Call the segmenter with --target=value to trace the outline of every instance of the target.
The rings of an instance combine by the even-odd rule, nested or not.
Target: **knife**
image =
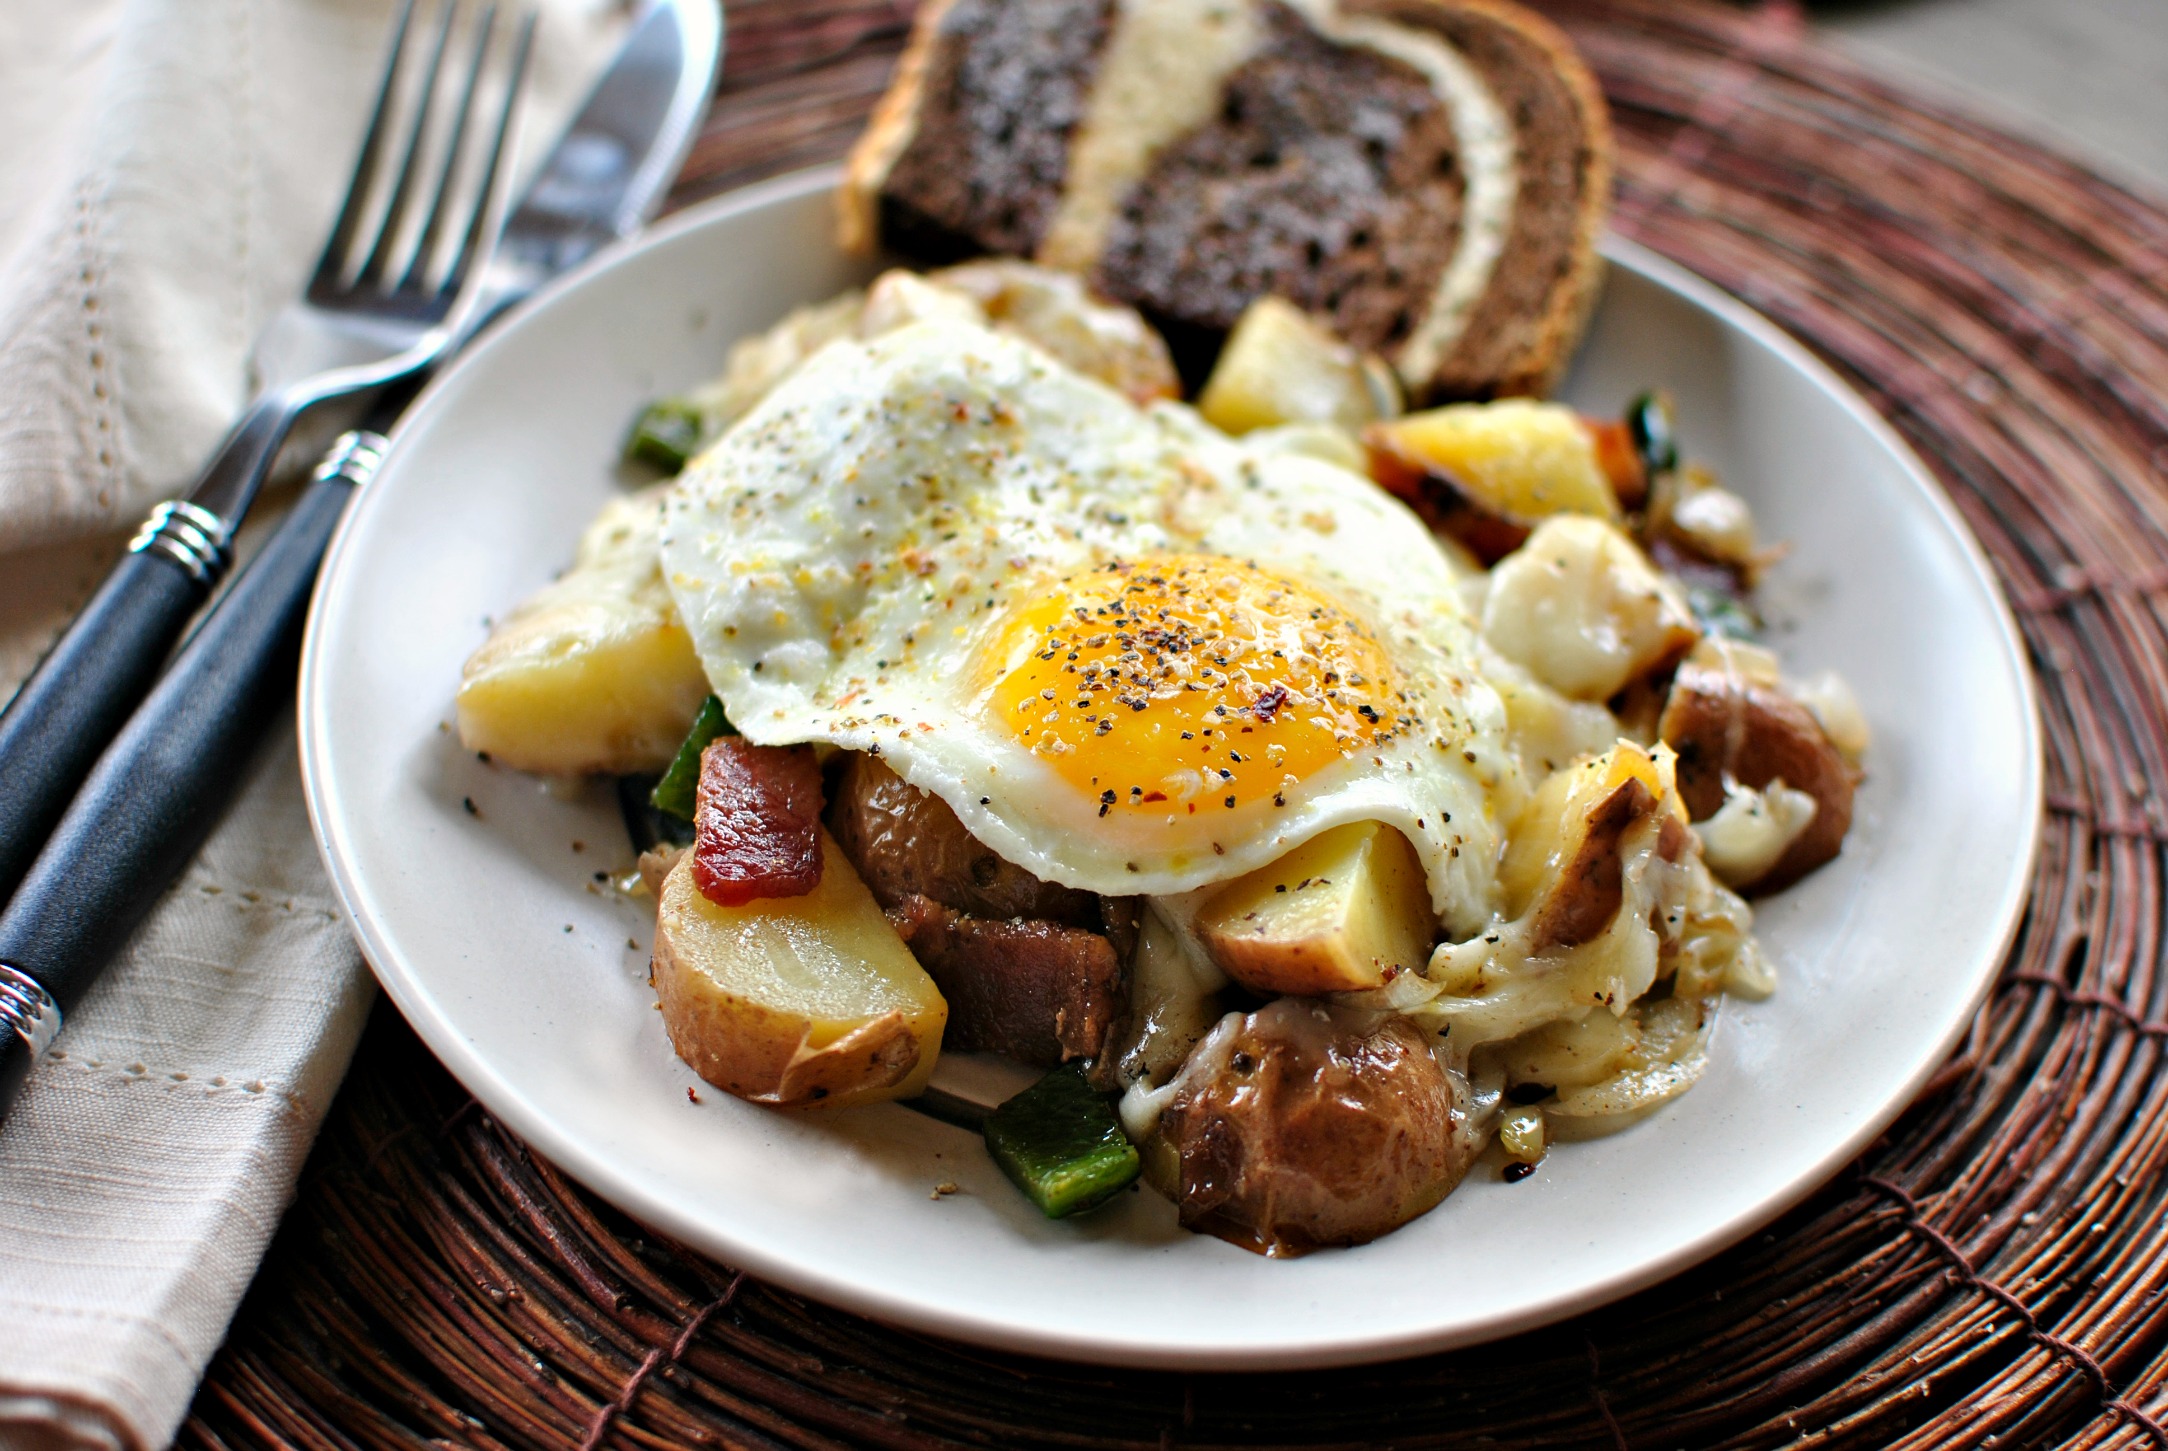
[[[300,499],[202,622],[151,693],[100,758],[0,917],[0,1117],[10,1108],[31,1066],[102,968],[208,835],[264,731],[290,700],[304,622],[317,568],[353,490],[367,483],[390,445],[386,435],[420,386],[417,381],[379,399],[364,425],[341,436],[318,465]],[[557,274],[638,230],[658,206],[693,142],[721,58],[722,18],[717,0],[656,0],[639,19],[510,214],[486,271],[468,335]]]

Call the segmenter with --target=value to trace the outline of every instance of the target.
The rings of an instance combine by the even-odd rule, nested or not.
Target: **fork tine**
[[[505,171],[511,133],[527,77],[536,24],[536,13],[530,8],[523,13],[504,96],[467,232],[442,288],[449,294],[462,289],[472,264],[492,241],[500,212],[499,177]]]
[[[380,222],[376,239],[355,281],[362,285],[380,285],[384,282],[421,163],[421,157],[457,6],[457,0],[444,0],[441,20],[428,64],[421,80],[418,105],[400,171],[391,198]]]
[[[312,287],[341,276],[364,219],[371,186],[390,127],[392,104],[416,0],[404,0],[394,26],[392,39],[374,107],[338,218],[318,262]]]
[[[489,51],[496,18],[495,0],[486,6],[474,27],[473,54],[458,106],[443,149],[445,157],[425,224],[407,267],[394,289],[426,288],[430,263],[440,249],[454,187],[459,176],[471,113]]]

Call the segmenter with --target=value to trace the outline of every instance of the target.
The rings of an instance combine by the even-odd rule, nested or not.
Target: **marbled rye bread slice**
[[[1482,73],[1511,119],[1517,142],[1518,196],[1496,271],[1468,321],[1461,343],[1430,377],[1438,397],[1545,395],[1559,382],[1584,329],[1600,288],[1602,265],[1597,246],[1610,206],[1615,155],[1608,110],[1597,82],[1567,38],[1544,18],[1506,0],[1345,0],[1350,9],[1441,34]]]
[[[1453,118],[1426,75],[1405,61],[1365,47],[1337,44],[1291,8],[1267,5],[1247,57],[1224,77],[1212,119],[1159,148],[1110,214],[1089,273],[1097,291],[1136,306],[1163,329],[1184,372],[1197,373],[1251,301],[1273,293],[1330,322],[1342,337],[1368,351],[1392,355],[1418,329],[1429,280],[1445,270],[1461,237],[1465,189]]]
[[[1595,239],[1608,203],[1611,143],[1600,94],[1567,42],[1539,16],[1498,0],[992,0],[928,0],[889,92],[854,153],[842,199],[845,243],[865,249],[878,240],[932,261],[980,250],[1026,255],[1091,276],[1100,290],[1144,309],[1194,361],[1208,353],[1250,300],[1275,292],[1326,318],[1348,339],[1391,356],[1418,396],[1465,397],[1546,390],[1568,359],[1596,287]]]
[[[928,262],[946,262],[985,252],[1024,257],[1033,256],[1063,190],[1071,135],[1082,116],[1117,9],[1115,0],[925,0],[894,80],[851,157],[852,180],[877,173],[877,185],[846,185],[842,239],[853,250],[867,250],[877,240]]]

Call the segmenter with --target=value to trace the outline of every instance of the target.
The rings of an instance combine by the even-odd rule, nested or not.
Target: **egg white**
[[[1427,868],[1434,905],[1449,930],[1472,931],[1489,916],[1499,828],[1492,797],[1514,776],[1501,702],[1477,670],[1474,630],[1457,592],[1455,567],[1413,514],[1362,478],[1314,458],[1246,446],[1217,433],[1180,404],[1143,409],[1023,343],[968,324],[929,320],[864,343],[834,343],[760,404],[683,474],[663,518],[663,572],[712,684],[734,724],[756,743],[824,742],[879,755],[910,782],[943,798],[981,842],[1044,879],[1110,895],[1173,895],[1262,866],[1320,830],[1351,820],[1381,820],[1407,834]],[[1186,820],[1109,816],[1007,733],[988,726],[971,662],[1012,604],[1085,569],[1162,550],[1225,555],[1318,590],[1367,627],[1396,666],[1422,725],[1311,774],[1278,808],[1262,801]]]

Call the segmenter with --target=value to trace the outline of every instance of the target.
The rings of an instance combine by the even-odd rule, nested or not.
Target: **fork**
[[[422,372],[459,337],[479,294],[477,261],[487,259],[502,214],[501,177],[532,44],[534,16],[524,18],[512,45],[504,91],[474,186],[461,188],[470,137],[495,32],[496,6],[488,3],[472,26],[471,56],[450,125],[434,127],[435,106],[461,0],[444,0],[428,54],[405,107],[397,102],[413,33],[415,0],[404,0],[374,106],[341,209],[302,297],[282,309],[261,333],[251,356],[259,391],[186,496],[161,503],[150,512],[110,575],[0,715],[0,905],[9,899],[95,761],[151,685],[184,626],[232,565],[232,540],[289,432],[306,412],[328,402],[368,393]],[[406,137],[387,200],[379,207],[388,151],[402,132]],[[439,257],[456,235],[456,248],[446,264]]]

